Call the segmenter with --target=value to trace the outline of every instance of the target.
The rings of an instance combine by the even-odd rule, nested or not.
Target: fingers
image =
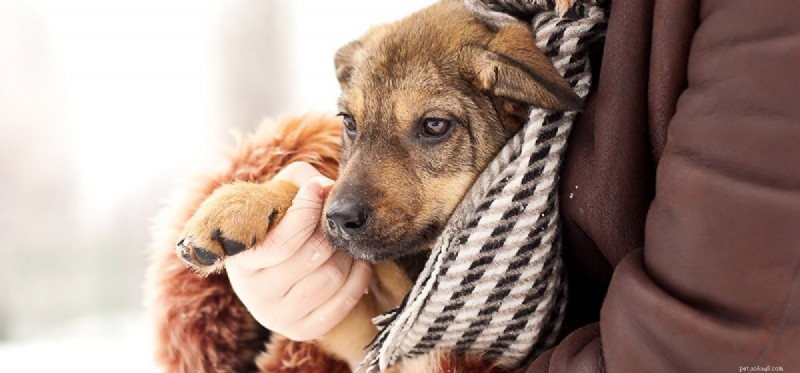
[[[325,334],[344,319],[364,294],[371,279],[371,266],[367,263],[354,260],[344,252],[337,251],[323,264],[303,278],[299,279],[286,278],[271,269],[241,278],[229,275],[234,290],[257,321],[265,327],[298,341],[315,339]],[[288,287],[289,291],[282,296],[278,287]]]
[[[282,309],[289,311],[287,315],[276,315],[287,321],[295,322],[305,317],[312,311],[331,299],[339,291],[343,288],[351,271],[354,260],[344,252],[338,250],[322,265],[289,288],[279,301]],[[306,310],[306,312],[298,312],[298,310]]]
[[[322,176],[314,176],[301,185],[289,208],[281,220],[266,236],[264,240],[251,249],[232,257],[226,258],[225,266],[232,266],[251,271],[257,271],[274,266],[287,260],[297,253],[304,243],[312,239],[312,235],[317,232],[324,199],[334,182]],[[321,235],[313,238],[313,242],[325,241]],[[291,175],[304,172],[301,168]]]
[[[243,262],[238,259],[230,259],[226,264],[228,276],[237,293],[242,293],[239,298],[243,298],[250,294],[259,294],[258,298],[249,303],[259,302],[267,304],[278,300],[285,295],[294,284],[326,263],[335,251],[324,238],[322,232],[318,229],[301,247],[293,256],[278,265],[257,270],[252,270],[257,264]],[[258,249],[268,253],[269,248]],[[246,302],[249,300],[241,299]]]
[[[364,294],[371,279],[371,266],[367,263],[360,261],[354,261],[346,280],[344,284],[336,293],[332,298],[311,312],[305,317],[296,323],[297,327],[293,328],[297,331],[294,336],[289,336],[291,339],[300,341],[316,339],[327,333],[344,319],[350,312]]]
[[[302,243],[307,241],[318,228],[326,190],[333,186],[333,181],[321,176],[313,178],[301,186],[290,207],[280,222],[267,235],[262,245],[256,248],[257,250],[263,248],[272,251],[260,264],[264,266],[271,266],[284,261],[294,254]]]

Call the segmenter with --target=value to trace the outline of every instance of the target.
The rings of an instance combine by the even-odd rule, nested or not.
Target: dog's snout
[[[353,199],[334,200],[329,207],[326,216],[330,232],[340,236],[345,239],[351,239],[356,237],[364,231],[370,217],[371,209],[369,205],[361,201]]]

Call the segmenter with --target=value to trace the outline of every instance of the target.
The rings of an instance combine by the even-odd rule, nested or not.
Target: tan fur
[[[500,30],[492,39],[487,48],[488,52],[475,52],[472,63],[476,70],[478,84],[483,90],[492,92],[496,96],[504,97],[542,107],[560,110],[572,110],[580,107],[580,99],[571,89],[568,84],[557,72],[549,59],[536,48],[530,48],[536,42],[530,30],[523,24],[511,24]],[[509,62],[508,58],[522,64],[518,65]]]
[[[578,104],[575,95],[535,45],[527,27],[516,23],[494,31],[473,17],[459,1],[443,1],[395,23],[374,28],[363,37],[341,49],[335,57],[336,71],[343,90],[339,106],[359,122],[359,131],[371,133],[366,141],[344,137],[340,174],[324,208],[341,193],[356,191],[368,199],[374,212],[369,240],[355,244],[331,240],[333,244],[361,259],[375,261],[391,259],[428,249],[472,182],[505,143],[525,121],[529,104],[554,109],[575,109]],[[243,143],[225,173],[198,182],[187,201],[178,204],[159,242],[150,276],[150,305],[159,330],[158,359],[171,372],[210,372],[241,371],[253,368],[267,332],[256,323],[233,294],[222,270],[222,258],[257,244],[290,206],[297,187],[269,180],[291,161],[308,161],[328,177],[336,178],[339,161],[339,124],[329,119],[300,117],[279,122]],[[391,260],[375,264],[375,283],[346,319],[315,344],[327,353],[348,362],[357,359],[377,332],[370,319],[397,306],[414,282]],[[497,371],[495,367],[474,356],[458,357],[447,352],[437,352],[396,368],[405,372],[468,371]],[[447,118],[456,125],[445,140],[425,143],[412,135],[424,118]],[[276,338],[272,345],[294,346],[312,358],[288,361],[279,371],[313,371],[314,364],[329,364],[310,347]],[[169,247],[176,242],[178,254],[207,277],[199,277],[186,270]],[[273,355],[282,351],[271,351],[259,358],[259,368],[284,364]],[[390,251],[376,254],[375,250],[389,246]]]
[[[197,260],[197,249],[201,248],[215,254],[219,259],[227,255],[223,245],[240,245],[243,249],[262,241],[267,232],[283,217],[290,205],[298,189],[295,185],[282,181],[270,181],[266,183],[236,182],[220,186],[202,203],[193,217],[187,223],[182,234],[183,238],[178,245],[181,255],[192,255]],[[222,261],[218,259],[215,263],[197,267],[203,272],[212,272],[221,269]]]

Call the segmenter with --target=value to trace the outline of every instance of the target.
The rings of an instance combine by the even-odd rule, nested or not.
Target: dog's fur
[[[360,39],[342,48],[336,55],[336,72],[342,88],[339,107],[348,125],[341,135],[341,160],[331,154],[338,147],[339,128],[322,119],[273,128],[276,133],[262,150],[239,153],[227,175],[207,183],[183,213],[184,222],[195,206],[199,206],[186,224],[177,246],[179,256],[203,274],[220,272],[224,258],[256,245],[286,212],[298,188],[288,183],[268,180],[291,160],[306,160],[333,179],[340,160],[339,177],[324,206],[330,223],[324,225],[329,242],[359,259],[377,262],[375,269],[376,284],[345,320],[317,342],[324,351],[349,362],[356,359],[377,331],[371,322],[372,317],[396,307],[411,286],[418,267],[400,266],[400,258],[427,251],[467,190],[497,152],[526,120],[530,105],[559,110],[576,109],[580,102],[549,61],[536,47],[531,31],[523,24],[509,24],[496,31],[475,18],[460,1],[443,1],[400,21],[372,29]],[[173,260],[160,259],[156,281],[187,284],[160,294],[159,302],[176,302],[163,317],[162,340],[172,339],[175,333],[197,333],[222,314],[245,329],[226,329],[224,337],[211,343],[222,349],[205,358],[236,370],[230,361],[248,360],[253,348],[235,351],[236,342],[256,341],[263,337],[231,292],[223,276],[214,275],[205,280],[214,285],[201,290]],[[349,233],[329,219],[334,205],[345,200],[360,203],[370,215],[357,230]],[[166,346],[160,348],[161,360],[188,370],[204,366],[201,356],[184,356],[186,346]],[[453,356],[439,352],[394,368],[414,372],[418,366],[452,366]],[[217,313],[204,320],[182,320],[182,312],[198,313],[198,308]],[[474,356],[462,359],[463,365],[487,371],[495,369]],[[312,356],[320,356],[310,347],[279,339],[272,345],[294,346]],[[274,366],[274,358],[260,357],[259,367]],[[431,135],[425,126],[430,123],[443,132]],[[321,127],[312,134],[315,123]]]

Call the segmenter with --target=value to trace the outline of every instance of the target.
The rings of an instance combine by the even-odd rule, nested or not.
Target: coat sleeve
[[[739,372],[758,367],[788,372],[800,369],[800,194],[800,8],[796,0],[718,0],[714,1],[666,0],[655,2],[613,1],[606,49],[598,89],[602,96],[605,84],[625,89],[617,80],[607,78],[617,66],[607,52],[631,39],[641,38],[640,29],[620,30],[638,10],[650,11],[648,84],[649,139],[657,165],[655,195],[647,213],[643,248],[627,253],[616,264],[600,314],[600,322],[578,329],[522,371],[541,372]],[[681,61],[664,61],[675,56],[669,48],[670,30],[685,19],[696,20],[686,37],[688,52]],[[669,74],[682,73],[682,88],[677,90],[659,74]],[[674,97],[672,108],[663,108],[661,97]]]

